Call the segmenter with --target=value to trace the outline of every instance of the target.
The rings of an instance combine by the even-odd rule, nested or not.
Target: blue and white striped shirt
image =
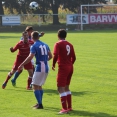
[[[48,62],[48,53],[50,50],[49,46],[41,41],[39,40],[38,40],[31,46],[30,51],[32,54],[35,54],[36,62],[36,66],[35,71],[38,72],[43,72],[48,73],[49,69]]]

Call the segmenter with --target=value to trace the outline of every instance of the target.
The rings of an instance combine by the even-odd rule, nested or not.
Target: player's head
[[[31,26],[27,26],[25,30],[26,31],[27,31],[29,36],[31,36],[31,34],[33,31],[33,27]]]
[[[22,35],[24,43],[27,43],[28,41],[28,33],[29,32],[26,31],[22,32]]]
[[[33,31],[31,34],[31,38],[35,41],[39,39],[39,32],[37,31]]]
[[[58,32],[58,38],[61,40],[65,40],[65,39],[67,35],[67,33],[65,29],[59,29]]]

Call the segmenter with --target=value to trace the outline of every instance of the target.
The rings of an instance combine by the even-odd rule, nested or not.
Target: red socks
[[[68,109],[72,109],[72,96],[70,91],[66,91],[68,92],[61,93],[60,95],[62,108],[66,110]]]
[[[68,96],[67,94],[67,99],[68,109],[71,108],[72,108],[71,99],[71,94],[69,94]]]
[[[67,98],[66,93],[61,93],[60,95],[62,108],[66,110],[67,110]]]
[[[29,89],[32,81],[32,78],[28,77],[27,84],[27,86]]]
[[[11,72],[9,72],[5,81],[7,83],[9,79],[10,79],[12,75]]]

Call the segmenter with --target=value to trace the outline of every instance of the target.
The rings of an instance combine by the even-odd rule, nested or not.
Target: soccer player
[[[69,88],[70,83],[73,72],[73,65],[76,59],[76,58],[73,45],[67,41],[65,39],[67,35],[67,34],[66,30],[62,29],[61,29],[59,30],[58,31],[58,37],[59,41],[55,43],[53,53],[53,57],[52,70],[55,70],[55,65],[57,61],[58,63],[58,67],[57,82],[58,92],[59,92],[62,108],[62,110],[60,110],[59,114],[62,114],[67,113],[67,112],[72,110],[72,99],[71,101],[72,97],[71,92]]]
[[[12,69],[8,74],[5,81],[4,82],[2,86],[3,90],[5,88],[9,80],[15,72],[19,72],[23,71],[22,70],[22,69],[19,71],[18,71],[18,67],[26,58],[29,54],[30,52],[30,47],[33,43],[34,45],[34,42],[30,40],[28,40],[28,33],[29,32],[25,31],[22,33],[23,39],[24,40],[20,40],[15,46],[16,47],[11,47],[10,50],[11,52],[15,52],[16,50],[20,50],[19,51],[18,53]],[[32,81],[33,71],[31,60],[29,63],[24,66],[24,67],[28,72],[29,76],[28,77],[27,85],[27,89],[30,89],[30,85]],[[14,77],[14,82],[12,79],[12,84],[13,82],[15,86],[15,79],[18,77]]]
[[[19,75],[22,73],[23,69],[21,71],[17,71],[14,73],[14,77],[12,78],[11,82],[13,86],[16,86],[16,81]],[[28,32],[28,39],[31,40],[32,40],[31,35],[31,34],[33,31],[33,27],[31,26],[27,26],[25,30],[26,31]],[[33,58],[31,61],[33,69],[33,73],[35,69],[35,64]],[[39,35],[39,37],[41,37],[46,33],[43,32],[42,31]],[[22,36],[20,40],[23,40],[23,38]]]
[[[31,26],[27,26],[25,30],[26,31],[27,31],[29,36],[29,40],[32,40],[31,35],[31,34],[33,31],[33,27]],[[42,31],[39,35],[39,37],[41,37],[46,33],[43,32]],[[22,36],[21,39],[22,41]]]
[[[29,40],[32,40],[31,35],[31,34],[33,31],[33,27],[31,26],[27,26],[25,30],[25,31],[29,32],[28,33],[29,38],[28,36]],[[31,60],[33,67],[33,72],[35,69],[34,64],[34,60],[33,59]],[[39,37],[41,37],[46,33],[43,32],[42,31],[39,35]]]
[[[31,36],[34,41],[34,43],[31,47],[30,49],[30,53],[29,55],[25,60],[18,68],[19,72],[24,66],[25,65],[32,60],[32,59],[35,55],[36,60],[36,64],[35,71],[33,75],[32,82],[31,84],[33,85],[34,94],[37,101],[37,104],[34,106],[32,106],[36,109],[43,109],[42,99],[43,95],[43,93],[42,84],[43,86],[45,82],[49,71],[48,61],[52,58],[52,55],[48,45],[43,42],[39,40],[39,33],[36,31],[35,31],[31,33]]]

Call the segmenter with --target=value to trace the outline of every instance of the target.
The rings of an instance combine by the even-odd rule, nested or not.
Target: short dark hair
[[[22,34],[23,35],[29,32],[26,31],[23,31]]]
[[[27,26],[25,30],[26,31],[34,30],[33,29],[33,27],[31,26]]]
[[[59,29],[58,32],[58,37],[62,38],[66,38],[67,34],[66,30],[64,29]]]
[[[33,31],[31,34],[31,36],[34,40],[39,38],[39,32],[37,31]]]

